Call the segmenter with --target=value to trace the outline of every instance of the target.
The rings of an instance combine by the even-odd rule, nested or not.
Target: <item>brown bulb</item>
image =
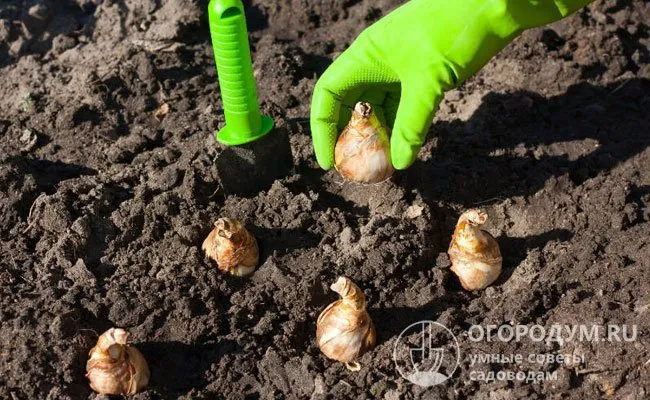
[[[341,295],[341,299],[330,304],[320,315],[317,321],[317,343],[324,355],[331,359],[344,363],[349,370],[359,371],[361,367],[355,360],[374,346],[376,342],[376,336],[373,323],[366,309],[365,296],[357,286],[349,279],[345,277],[339,277],[330,289]]]
[[[99,337],[96,346],[90,350],[86,369],[91,388],[98,393],[113,395],[132,395],[144,389],[149,382],[150,372],[146,361],[140,352],[133,346],[126,344],[128,334],[125,330],[117,328],[111,328]]]
[[[259,258],[259,253],[256,239],[251,233],[247,231],[241,222],[230,218],[220,218],[215,222],[215,226],[203,243],[202,248],[208,257],[216,261],[220,270],[238,276],[244,276],[253,272],[258,264]]]
[[[488,216],[483,210],[471,209],[461,215],[456,226],[449,248],[448,253],[452,264],[451,269],[458,277],[463,287],[470,291],[483,289],[490,285],[499,277],[502,267],[502,258],[498,244],[492,235],[479,227],[486,222]]]
[[[347,179],[354,182],[368,184],[381,182],[387,179],[395,172],[391,162],[389,129],[380,122],[369,103],[359,102],[355,106],[350,121],[341,133],[335,147],[335,165],[337,170]]]

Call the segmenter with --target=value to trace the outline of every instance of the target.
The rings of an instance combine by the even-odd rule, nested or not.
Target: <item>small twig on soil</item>
[[[585,375],[589,374],[605,372],[609,370],[606,370],[594,368],[590,369],[584,369],[580,370],[576,369],[576,375]]]
[[[216,190],[207,198],[210,199],[211,199],[218,194],[218,193],[222,188],[222,186],[220,185],[218,185]]]
[[[108,141],[112,143],[115,143],[116,141],[108,136],[104,133],[103,132],[99,132],[95,134],[100,138]]]
[[[649,359],[644,363],[644,367],[650,364],[650,359]]]
[[[168,95],[165,91],[165,90],[162,84],[157,80],[156,79],[156,84],[157,82],[159,87],[159,91],[158,93],[160,98],[160,102],[163,103],[167,101]]]
[[[633,305],[633,302],[630,302],[626,303],[617,301],[610,299],[608,299],[606,300],[612,303],[617,304],[621,306],[630,307]]]
[[[494,200],[498,200],[502,201],[506,198],[499,196],[497,197],[495,197],[484,200],[474,203],[474,205],[479,205],[484,204],[490,202]]]
[[[136,47],[141,48],[151,53],[164,52],[172,52],[176,50],[182,43],[165,40],[141,40],[135,39],[130,42]]]
[[[30,208],[27,220],[29,223],[27,227],[23,230],[22,234],[24,234],[28,232],[33,226],[36,222],[37,221],[36,219],[30,222],[29,221],[31,220],[33,212],[38,202],[43,198],[47,196],[43,191],[36,199],[35,199]]]
[[[98,90],[99,89],[104,89],[107,93],[109,90],[109,89],[107,85],[102,83],[102,84],[97,85]]]
[[[103,81],[103,79],[111,73],[118,69],[120,64],[123,63],[124,55],[121,55],[118,59],[108,64],[108,67],[106,71],[102,74],[97,76],[97,79],[91,80],[93,81],[88,82],[89,85],[93,85],[99,82]]]
[[[627,80],[623,82],[610,92],[609,95],[610,95],[614,94],[621,89],[631,81],[629,80]]]
[[[347,382],[344,380],[340,380],[339,383],[341,383],[345,385],[350,388],[352,388],[352,385]]]
[[[35,199],[30,208],[28,216],[28,220],[31,219],[33,213],[34,207],[35,209],[36,204],[42,197],[46,195],[43,191],[36,199]]]
[[[97,332],[96,331],[92,329],[88,329],[82,328],[83,329],[78,329],[78,332],[86,331],[94,333],[97,337],[99,336]]]

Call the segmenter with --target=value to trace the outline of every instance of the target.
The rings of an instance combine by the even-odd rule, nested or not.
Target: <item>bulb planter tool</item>
[[[216,140],[227,145],[240,145],[254,141],[266,135],[273,127],[274,121],[269,117],[261,114],[259,109],[251,58],[244,10],[241,0],[210,0],[208,7],[208,12],[210,31],[222,99],[226,125],[216,133]]]

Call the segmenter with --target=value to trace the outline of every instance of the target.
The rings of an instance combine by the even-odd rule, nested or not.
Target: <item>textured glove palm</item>
[[[444,91],[455,87],[481,68],[494,55],[525,29],[558,20],[591,1],[584,0],[413,0],[394,11],[361,33],[352,45],[333,62],[316,84],[312,101],[311,116],[311,128],[314,147],[318,162],[323,169],[330,169],[334,163],[334,148],[338,133],[349,119],[352,106],[361,99],[373,104],[380,117],[393,127],[391,139],[391,158],[395,169],[404,169],[412,164],[425,138]]]

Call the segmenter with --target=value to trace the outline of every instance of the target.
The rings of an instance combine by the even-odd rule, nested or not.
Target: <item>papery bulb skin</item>
[[[389,178],[395,171],[392,165],[390,151],[390,141],[388,128],[380,122],[369,103],[358,102],[355,106],[349,123],[340,134],[335,147],[335,165],[340,174],[347,179],[354,182],[366,184],[379,183]]]
[[[373,323],[366,309],[365,296],[357,286],[349,279],[345,277],[340,277],[330,288],[340,295],[341,299],[330,304],[320,315],[317,321],[317,329],[316,336],[318,346],[326,357],[344,363],[349,370],[358,371],[361,367],[355,360],[376,345],[376,335]]]
[[[464,289],[471,291],[484,289],[495,281],[500,275],[502,268],[502,258],[498,243],[492,235],[479,227],[487,221],[487,215],[483,210],[471,209],[461,215],[456,226],[449,248],[448,252],[452,265],[450,269],[457,275]]]
[[[243,225],[240,221],[228,218],[220,218],[215,222],[215,226],[203,243],[202,248],[208,257],[216,261],[220,270],[224,271],[236,276],[244,276],[252,273],[258,265],[259,259],[259,252],[257,242],[255,238]]]
[[[96,345],[90,350],[86,368],[88,378],[92,389],[100,394],[117,395],[132,395],[141,391],[149,384],[150,372],[147,363],[142,354],[133,346],[126,343],[128,334],[125,330],[117,328],[111,328],[100,336]]]

